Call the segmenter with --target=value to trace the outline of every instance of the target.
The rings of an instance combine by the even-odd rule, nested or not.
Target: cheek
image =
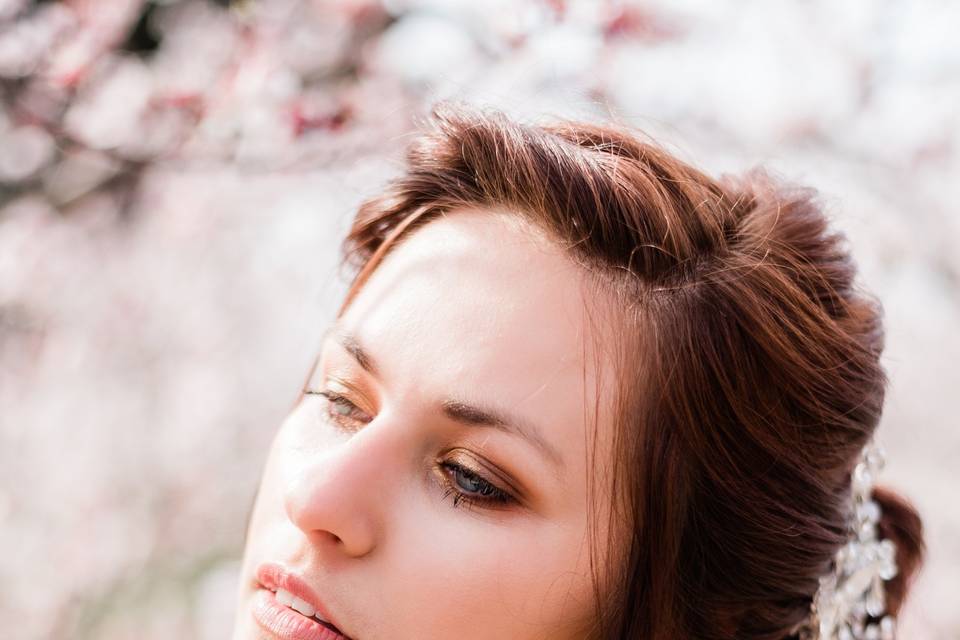
[[[273,442],[266,461],[249,518],[245,544],[248,559],[252,555],[249,551],[270,542],[272,535],[271,529],[277,527],[283,517],[282,506],[282,483],[280,471],[283,463],[283,451],[277,445],[281,435],[279,432]]]
[[[455,637],[463,639],[501,637],[522,639],[578,637],[564,634],[567,628],[581,628],[591,609],[592,593],[583,532],[571,531],[537,518],[514,515],[497,524],[469,512],[454,511],[445,503],[439,513],[411,518],[410,532],[404,538],[418,538],[420,543],[405,543],[406,552],[398,552],[397,574],[386,577],[388,581],[396,579],[392,593],[405,593],[409,600],[397,606],[397,612],[418,612],[411,623],[421,630],[416,638]]]
[[[336,435],[332,430],[320,428],[319,407],[303,401],[281,424],[270,446],[250,518],[246,544],[249,549],[260,542],[268,546],[277,534],[278,529],[286,531],[292,528],[284,510],[284,493],[289,481],[289,471],[302,465],[303,457],[334,444]]]

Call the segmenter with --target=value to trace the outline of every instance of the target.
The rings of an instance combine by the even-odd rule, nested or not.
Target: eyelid
[[[345,395],[341,395],[335,391],[325,389],[320,391],[308,390],[304,394],[322,396],[325,400],[323,411],[324,415],[323,419],[328,422],[336,428],[345,432],[354,433],[365,426],[372,419],[361,409]],[[343,402],[353,410],[361,413],[364,417],[352,417],[346,414],[334,414],[331,409]]]
[[[439,468],[444,491],[444,498],[452,497],[454,507],[458,508],[462,504],[470,509],[490,511],[506,511],[520,504],[515,496],[493,482],[483,474],[473,469],[455,462],[447,461],[440,464]],[[472,477],[486,485],[492,490],[493,495],[478,494],[463,490],[458,484],[456,476],[460,474],[464,474]]]
[[[321,385],[317,388],[312,388],[313,392],[328,391],[352,403],[360,410],[372,418],[376,415],[377,411],[375,403],[370,400],[364,392],[359,389],[358,385],[352,383],[345,378],[333,373],[328,373],[324,377]]]
[[[526,504],[525,494],[510,477],[494,465],[468,450],[462,449],[455,449],[441,460],[441,464],[451,462],[460,466],[477,475],[511,496],[515,502],[522,505]]]

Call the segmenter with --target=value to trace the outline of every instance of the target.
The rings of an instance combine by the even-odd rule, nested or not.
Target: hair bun
[[[899,573],[885,585],[887,597],[887,611],[895,616],[905,600],[909,587],[922,563],[925,551],[922,522],[917,510],[904,498],[888,488],[877,486],[873,492],[873,498],[881,507],[881,518],[878,526],[880,538],[892,540],[896,547],[896,560]]]

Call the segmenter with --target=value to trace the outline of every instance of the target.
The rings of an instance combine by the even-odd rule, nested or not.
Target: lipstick
[[[252,610],[253,617],[259,625],[277,637],[286,640],[351,640],[340,629],[322,602],[306,581],[277,564],[269,563],[260,566],[255,574],[260,587],[254,599]]]

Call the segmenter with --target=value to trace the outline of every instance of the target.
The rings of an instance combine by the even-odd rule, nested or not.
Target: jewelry
[[[872,440],[862,451],[851,476],[852,511],[850,523],[850,539],[836,554],[831,572],[821,578],[819,587],[812,604],[810,616],[798,632],[800,640],[895,640],[895,619],[885,613],[885,593],[883,583],[896,575],[895,546],[891,540],[878,540],[877,528],[881,513],[879,504],[871,498],[874,481],[883,467],[885,459],[882,451]]]

